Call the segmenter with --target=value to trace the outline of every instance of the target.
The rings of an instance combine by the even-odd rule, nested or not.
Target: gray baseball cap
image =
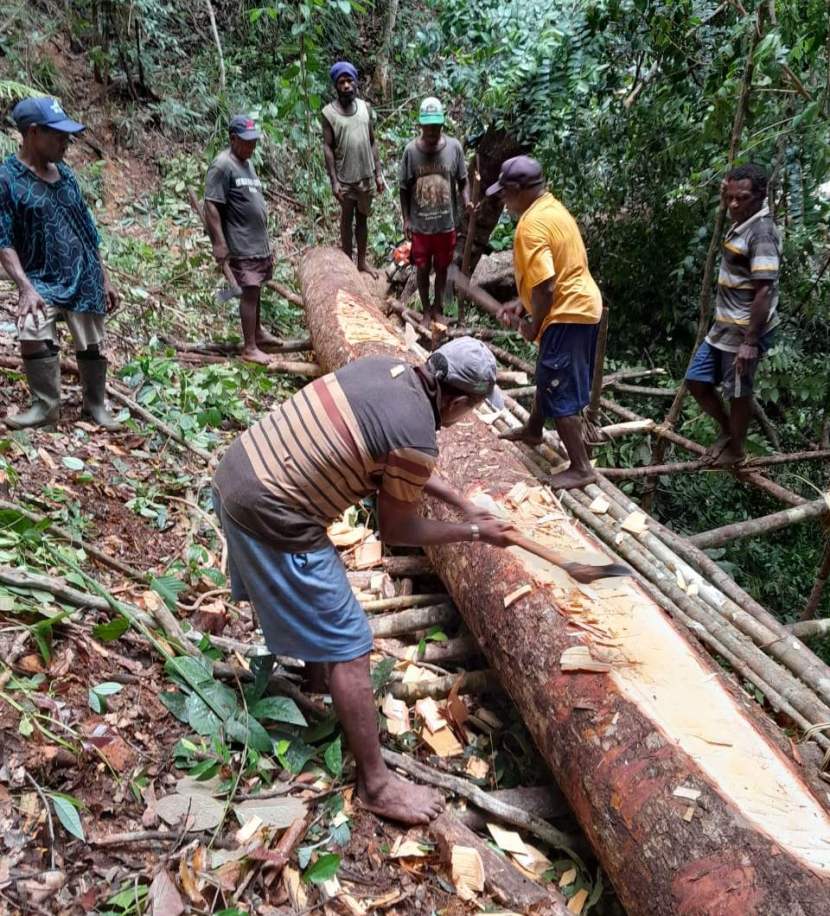
[[[497,368],[494,356],[484,343],[472,337],[460,337],[445,344],[436,350],[428,360],[429,367],[440,381],[444,381],[456,388],[473,395],[487,398],[496,409],[501,409],[504,405],[503,397],[496,384]]]
[[[544,176],[542,168],[539,162],[533,158],[525,155],[521,155],[507,160],[501,166],[498,181],[487,188],[485,196],[492,196],[509,187],[513,190],[521,190],[533,187],[538,187],[544,184]]]

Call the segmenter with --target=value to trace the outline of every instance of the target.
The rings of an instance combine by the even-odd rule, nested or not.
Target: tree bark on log
[[[830,884],[830,816],[786,751],[781,733],[740,695],[682,626],[673,622],[637,583],[597,585],[594,599],[569,584],[555,585],[526,554],[464,542],[430,549],[428,554],[468,626],[515,703],[631,916],[720,916],[724,914],[824,916]],[[299,269],[307,320],[320,364],[329,372],[366,355],[397,355],[404,361],[413,359],[367,295],[355,267],[342,253],[327,248],[306,254]],[[534,483],[509,446],[475,416],[461,427],[442,431],[440,468],[450,484],[467,496],[485,487],[493,499],[502,501],[518,480]],[[563,672],[561,654],[578,640],[612,660],[608,673]],[[576,524],[563,522],[556,532],[563,550],[603,552]],[[576,636],[570,622],[580,623],[591,619],[609,635],[604,649],[583,629]],[[523,584],[536,584],[529,594],[505,608],[504,598]],[[449,507],[427,500],[430,515],[449,518]],[[366,321],[378,322],[373,340],[366,340]],[[355,304],[366,318],[355,318]]]

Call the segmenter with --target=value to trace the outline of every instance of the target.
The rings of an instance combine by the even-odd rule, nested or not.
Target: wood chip
[[[382,555],[382,542],[377,541],[365,542],[359,545],[354,554],[354,567],[359,570],[372,568],[380,562]]]
[[[597,496],[588,507],[588,510],[596,514],[606,514],[610,506],[610,502],[601,496]]]
[[[573,884],[577,877],[577,868],[570,868],[561,875],[558,886],[562,888]]]
[[[504,724],[498,716],[490,710],[485,707],[482,707],[477,710],[476,716],[480,721],[493,730],[498,730],[503,728]]]
[[[411,348],[418,343],[418,335],[414,328],[407,322],[404,327],[404,343],[407,348]]]
[[[447,727],[447,721],[433,698],[426,698],[417,701],[415,705],[415,710],[424,720],[426,726],[432,734]]]
[[[699,595],[699,583],[695,581],[690,583],[687,588],[687,594],[691,597],[695,597]]]
[[[351,526],[344,522],[340,521],[330,526],[328,530],[328,535],[335,547],[347,548],[359,543],[367,538],[370,533],[363,525]]]
[[[508,608],[517,601],[532,592],[532,586],[528,584],[524,584],[509,594],[504,597],[504,607]]]
[[[648,531],[648,516],[639,511],[634,511],[622,522],[621,526],[622,530],[638,535]]]
[[[683,820],[686,822],[690,822],[693,818],[695,811],[695,806],[691,806],[686,809],[683,816]]]
[[[453,883],[459,897],[463,900],[469,901],[484,890],[485,871],[481,856],[477,850],[471,847],[453,846],[451,853],[451,871]]]
[[[405,835],[399,835],[394,844],[389,854],[393,858],[420,858],[425,857],[429,854],[426,848],[415,840],[407,838]]]
[[[400,364],[390,369],[390,374],[392,378],[396,378],[402,374],[405,370],[405,365]]]
[[[578,891],[568,902],[567,907],[568,912],[579,916],[582,912],[585,903],[589,895],[589,891],[584,888]]]
[[[597,673],[609,672],[613,667],[610,663],[594,658],[587,646],[574,646],[565,650],[560,657],[560,666],[563,671],[579,671]]]
[[[506,495],[506,499],[518,506],[527,498],[530,487],[523,481],[518,481]]]
[[[448,757],[454,757],[463,755],[464,749],[450,729],[444,728],[433,734],[426,730],[421,735],[424,742],[431,748],[435,755],[443,758]]]
[[[414,684],[435,679],[436,675],[426,669],[414,664],[410,664],[405,671],[402,680],[403,684]]]
[[[250,840],[263,824],[263,820],[257,815],[252,815],[236,833],[236,840],[241,846]]]
[[[387,694],[382,705],[382,711],[387,720],[387,730],[389,734],[394,736],[404,734],[411,730],[409,710],[405,702],[394,698],[391,694]]]
[[[479,413],[479,419],[487,425],[492,425],[503,413],[503,409],[493,413],[489,413],[483,414]]]
[[[468,760],[465,768],[465,772],[474,779],[482,780],[487,778],[489,774],[489,764],[483,759],[477,756],[473,755]]]
[[[680,569],[676,569],[676,579],[678,586],[681,590],[685,592],[687,588],[687,584],[685,579]]]
[[[504,851],[521,855],[527,855],[527,850],[523,841],[518,832],[507,830],[495,824],[487,822],[487,828],[497,846]]]
[[[526,852],[521,855],[514,855],[513,857],[520,866],[536,878],[540,878],[553,867],[551,860],[536,848],[525,843]]]
[[[673,791],[673,796],[691,801],[696,801],[701,797],[702,792],[689,786],[679,786]]]

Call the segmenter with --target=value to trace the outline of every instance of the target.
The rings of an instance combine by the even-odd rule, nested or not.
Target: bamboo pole
[[[601,314],[595,358],[593,369],[591,399],[586,412],[586,421],[590,427],[595,427],[598,419],[602,389],[604,382],[604,372],[607,344],[609,316],[609,307],[604,306]]]
[[[724,466],[718,466],[704,460],[677,462],[661,465],[650,465],[632,468],[599,468],[598,470],[610,479],[622,479],[631,480],[654,476],[663,476],[694,472],[699,470],[722,471],[746,471],[791,463],[830,460],[830,450],[821,449],[753,458],[749,458],[739,464]]]
[[[783,502],[793,506],[801,505],[808,501],[802,497],[766,478],[762,474],[755,472],[739,471],[739,477]],[[653,430],[654,434],[682,447],[694,454],[701,455],[705,454],[706,449],[699,444],[677,433],[663,424],[657,424]],[[641,420],[645,418],[607,398],[603,398],[601,404],[607,410],[616,414],[626,420]]]
[[[468,217],[467,229],[461,267],[461,271],[465,276],[469,276],[469,272],[474,235],[476,230],[481,179],[479,168],[478,154],[474,158],[473,170],[472,201],[474,208],[472,212]],[[465,314],[466,294],[461,290],[457,297],[458,323],[463,326],[465,322]]]
[[[727,170],[731,169],[740,149],[741,140],[748,110],[755,64],[754,55],[762,36],[765,14],[764,4],[760,3],[757,10],[757,16],[752,28],[740,92],[735,112],[727,160]],[[721,193],[712,235],[707,253],[700,293],[698,323],[695,345],[689,360],[689,366],[705,336],[710,319],[710,307],[716,262],[720,247],[727,209],[725,199]],[[678,421],[688,390],[685,379],[680,386],[664,422],[667,428],[673,428]],[[643,509],[650,510],[657,482],[655,477],[647,480],[642,493]],[[651,464],[660,465],[664,463],[666,440],[662,438],[656,442],[652,455]]]
[[[735,540],[754,537],[783,529],[791,525],[815,518],[830,512],[830,504],[823,498],[807,504],[757,518],[724,526],[689,537],[690,543],[701,549],[708,549],[721,546]]]

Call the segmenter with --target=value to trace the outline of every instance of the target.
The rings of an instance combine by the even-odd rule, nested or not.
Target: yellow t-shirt
[[[516,282],[520,297],[526,311],[532,315],[532,289],[550,278],[554,278],[554,295],[551,310],[544,320],[538,340],[551,323],[595,324],[600,321],[602,309],[601,294],[589,271],[586,250],[577,223],[561,202],[549,193],[544,193],[520,218],[514,235],[514,265]]]

